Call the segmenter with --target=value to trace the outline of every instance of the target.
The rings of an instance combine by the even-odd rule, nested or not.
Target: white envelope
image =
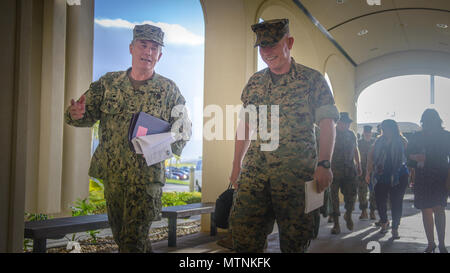
[[[137,154],[143,154],[145,159],[148,166],[161,162],[172,157],[171,144],[176,141],[172,132],[166,132],[168,133],[155,134],[137,137],[132,139],[132,143]]]
[[[305,182],[305,213],[308,213],[319,208],[323,206],[324,202],[324,191],[320,192],[322,193],[317,193],[317,182],[313,180]]]

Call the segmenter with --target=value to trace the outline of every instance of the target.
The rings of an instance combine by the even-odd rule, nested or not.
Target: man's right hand
[[[82,95],[78,101],[76,103],[72,98],[71,103],[71,105],[69,109],[70,117],[71,115],[72,120],[78,120],[82,118],[83,118],[85,111],[85,99],[86,101],[85,95]]]
[[[333,174],[331,169],[329,168],[325,168],[321,166],[318,166],[315,171],[313,177],[316,182],[317,182],[317,192],[320,193],[324,191],[329,187],[330,187],[333,181]]]

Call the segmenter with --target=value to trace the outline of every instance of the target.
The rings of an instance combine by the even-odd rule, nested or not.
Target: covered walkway
[[[418,253],[423,252],[427,245],[427,241],[424,232],[420,210],[413,208],[413,194],[406,194],[403,206],[403,216],[401,224],[399,228],[400,239],[393,241],[390,232],[383,235],[379,233],[379,228],[374,225],[375,221],[366,220],[362,221],[358,220],[360,211],[357,209],[353,212],[354,230],[353,232],[348,231],[345,226],[345,221],[341,218],[341,234],[337,235],[331,235],[330,231],[333,225],[328,223],[326,218],[321,218],[321,223],[320,232],[318,238],[311,243],[309,253],[367,253],[371,252],[392,253]],[[230,251],[217,245],[217,241],[225,235],[221,234],[211,238],[207,232],[200,232],[202,233],[192,234],[178,238],[178,246],[175,248],[168,248],[166,240],[153,244],[154,251],[158,253],[229,253]],[[268,253],[280,253],[278,232],[275,228],[273,233],[269,236]],[[446,210],[447,224],[447,233],[449,233],[450,206],[448,205]],[[450,249],[450,236],[446,236],[446,241],[447,249]],[[375,249],[371,248],[367,249],[368,245],[375,245]],[[379,243],[380,248],[376,248],[377,242]],[[345,209],[341,207],[341,213]],[[358,208],[358,202],[355,207]],[[437,236],[435,236],[437,245]]]
[[[2,34],[4,38],[0,46],[4,56],[2,60],[2,84],[0,149],[4,152],[0,158],[0,252],[23,252],[24,212],[67,215],[71,204],[79,198],[83,199],[89,195],[89,171],[91,130],[71,128],[63,122],[64,105],[69,105],[71,98],[78,97],[92,82],[94,27],[94,0],[80,0],[81,5],[69,5],[63,0],[3,0],[1,4]],[[229,105],[239,105],[242,89],[251,75],[258,70],[257,52],[253,45],[255,38],[250,26],[262,19],[289,18],[290,31],[297,41],[291,52],[295,60],[329,77],[338,109],[342,112],[349,112],[352,119],[357,121],[357,97],[370,85],[384,79],[396,76],[416,74],[433,75],[450,78],[450,16],[450,0],[382,0],[379,6],[366,1],[300,0],[200,0],[204,12],[205,26],[204,106],[213,105],[225,111]],[[391,243],[389,233],[381,238],[370,221],[358,222],[358,210],[354,214],[355,231],[349,234],[343,226],[340,236],[329,235],[331,226],[323,220],[320,236],[311,246],[310,252],[366,252],[367,241],[380,241],[382,252],[421,252],[426,243],[420,212],[411,208],[412,202],[405,201],[405,216],[400,229],[401,239]],[[223,134],[211,140],[203,139],[202,202],[214,202],[227,186],[233,158],[233,141],[225,141]],[[156,252],[223,252],[208,235],[210,225],[208,217],[201,217],[202,233],[181,238],[179,248],[168,250],[166,240],[156,244]],[[269,252],[279,252],[276,232],[270,236]]]

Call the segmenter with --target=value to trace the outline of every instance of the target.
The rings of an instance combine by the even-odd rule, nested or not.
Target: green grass
[[[166,179],[166,183],[173,184],[189,185],[189,180],[182,180],[170,179]]]
[[[197,164],[189,163],[181,163],[177,164],[172,164],[168,166],[178,167],[177,168],[183,167],[187,166],[185,167],[194,167],[195,169],[196,165]]]

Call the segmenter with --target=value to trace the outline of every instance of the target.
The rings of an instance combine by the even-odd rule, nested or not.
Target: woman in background
[[[368,156],[366,182],[369,183],[372,179],[372,184],[374,188],[377,208],[380,217],[381,233],[386,233],[389,226],[389,222],[387,214],[387,205],[388,197],[390,198],[392,215],[392,236],[394,240],[399,238],[398,229],[402,215],[403,205],[403,199],[408,183],[409,172],[406,163],[406,154],[407,140],[401,134],[397,123],[393,120],[388,119],[381,122],[381,130],[382,134],[378,137]]]
[[[448,195],[446,183],[449,167],[450,145],[450,133],[442,128],[442,121],[437,111],[433,109],[426,109],[421,117],[422,131],[418,132],[411,137],[410,144],[407,151],[408,159],[408,164],[413,171],[414,179],[414,203],[415,207],[422,210],[423,223],[428,242],[428,246],[424,252],[434,252],[436,246],[434,240],[434,226],[436,226],[439,244],[439,249],[441,253],[448,253],[444,243],[445,237],[445,229],[446,223],[445,210]]]

